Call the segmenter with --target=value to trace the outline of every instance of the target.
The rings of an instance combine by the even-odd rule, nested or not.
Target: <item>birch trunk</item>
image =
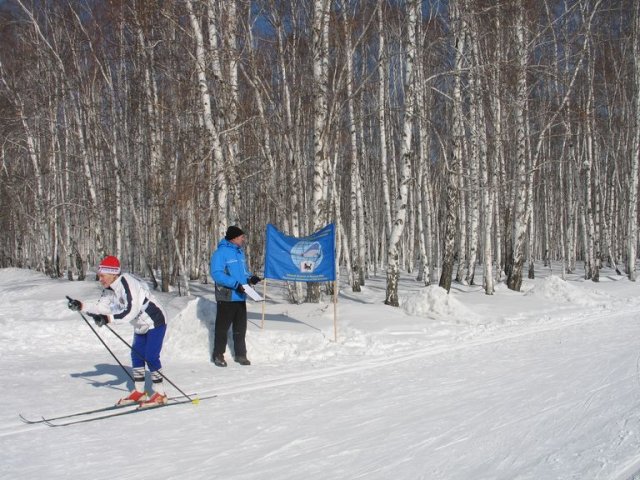
[[[504,263],[502,246],[503,242],[503,234],[501,214],[501,195],[505,188],[503,130],[502,101],[500,93],[502,78],[500,65],[504,62],[503,56],[501,24],[501,10],[497,9],[495,19],[496,39],[494,64],[491,70],[491,80],[492,84],[491,91],[490,105],[494,131],[494,142],[491,161],[493,171],[491,183],[493,190],[491,205],[494,216],[491,220],[495,226],[495,257],[496,261],[495,280],[499,282],[501,280]]]
[[[208,62],[205,52],[203,36],[198,18],[195,13],[192,0],[186,0],[185,3],[187,7],[196,45],[196,56],[195,61],[203,120],[207,134],[204,145],[210,145],[214,175],[214,183],[211,187],[211,191],[217,191],[217,205],[215,203],[217,227],[217,238],[223,237],[228,225],[227,208],[227,194],[228,190],[221,144],[217,127],[215,123],[211,106],[212,102],[207,75],[207,66]],[[208,25],[210,29],[214,28],[214,24],[210,21]],[[210,38],[215,35],[209,30]],[[216,52],[217,48],[213,46],[212,51]],[[214,61],[214,73],[216,64]]]
[[[283,103],[285,123],[285,135],[284,139],[288,181],[290,187],[288,196],[290,212],[290,231],[292,236],[299,237],[302,233],[300,212],[303,208],[299,193],[301,189],[300,185],[301,181],[299,172],[301,155],[296,133],[299,127],[295,124],[293,116],[294,108],[290,86],[293,82],[294,72],[290,75],[286,60],[284,44],[285,40],[285,34],[284,27],[281,21],[277,21],[277,43],[281,80],[281,94],[283,98]],[[290,287],[290,297],[294,303],[302,303],[304,296],[303,289],[304,285],[300,282],[294,282]],[[294,45],[298,44],[294,40]]]
[[[637,208],[638,198],[638,179],[639,169],[638,165],[640,158],[640,2],[636,2],[634,10],[633,47],[634,85],[635,89],[634,102],[634,121],[632,152],[630,161],[629,190],[628,202],[627,206],[628,214],[627,261],[627,273],[629,280],[636,281],[636,267],[638,232]]]
[[[359,180],[360,176],[359,167],[360,161],[355,116],[353,85],[354,80],[353,57],[353,50],[351,38],[351,30],[349,26],[348,9],[346,4],[342,1],[344,32],[345,30],[345,51],[347,111],[347,123],[349,134],[350,196],[350,223],[349,227],[350,235],[350,250],[346,254],[351,260],[351,287],[353,292],[361,292],[362,260],[358,246],[358,241],[360,237],[358,221],[358,210]]]
[[[313,230],[316,231],[322,228],[328,219],[329,211],[329,203],[326,194],[329,178],[329,163],[327,157],[326,144],[329,127],[328,104],[328,64],[330,4],[329,0],[319,0],[314,2],[313,21],[313,96],[313,131],[314,153],[311,210],[313,214]],[[311,303],[318,303],[320,299],[320,284],[316,282],[309,282],[307,290],[307,301]]]
[[[470,113],[470,117],[473,125],[472,132],[475,147],[472,151],[471,166],[471,178],[477,188],[476,193],[471,195],[471,203],[473,211],[471,222],[471,241],[469,260],[469,267],[467,282],[473,286],[476,260],[476,250],[481,233],[483,248],[482,254],[484,267],[483,276],[483,282],[486,295],[494,294],[493,271],[492,232],[493,216],[493,205],[492,190],[489,178],[489,168],[487,152],[487,141],[486,126],[488,119],[486,118],[482,93],[485,89],[483,83],[483,62],[481,55],[478,20],[474,19],[471,23],[470,43],[474,67],[471,73],[471,95],[473,107]],[[482,214],[482,231],[475,234],[473,232],[478,230],[480,202],[477,196],[481,196]],[[479,182],[473,179],[479,175]]]
[[[462,73],[464,62],[464,55],[466,54],[465,37],[460,9],[460,4],[458,0],[452,0],[450,4],[450,12],[454,49],[454,79],[452,124],[453,124],[451,139],[452,146],[450,159],[447,165],[446,174],[448,183],[446,191],[446,219],[445,224],[442,269],[439,286],[450,292],[454,267],[455,255],[455,241],[457,230],[457,214],[459,210],[459,185],[458,174],[462,153],[462,145],[464,133],[463,125]]]
[[[527,43],[524,22],[524,13],[523,0],[518,0],[517,5],[516,23],[515,27],[516,37],[515,46],[518,65],[516,76],[517,90],[515,104],[516,126],[516,176],[514,185],[515,193],[514,199],[515,205],[514,217],[513,262],[507,281],[508,288],[519,292],[522,284],[522,271],[525,253],[527,222],[526,214],[527,204],[527,191],[528,185],[526,140],[525,135],[525,121],[527,98],[527,92],[526,69],[528,61]]]
[[[386,91],[387,65],[385,49],[385,34],[383,8],[386,0],[378,0],[377,8],[378,12],[378,80],[377,89],[378,108],[377,108],[380,143],[380,159],[382,186],[385,232],[387,240],[390,234],[392,222],[391,211],[391,197],[390,193],[386,133]]]
[[[431,284],[433,277],[433,264],[432,235],[430,185],[430,164],[429,153],[430,149],[428,125],[426,121],[430,107],[431,96],[429,94],[430,89],[425,79],[425,66],[426,60],[424,56],[419,55],[416,64],[417,100],[418,113],[416,117],[417,126],[416,139],[418,155],[416,161],[416,204],[418,248],[420,263],[420,269],[417,280],[422,282],[426,286]],[[425,30],[419,20],[417,28],[419,41],[418,48],[423,49]]]
[[[587,116],[587,120],[585,123],[585,147],[584,160],[582,165],[582,169],[584,177],[584,188],[583,199],[585,207],[585,218],[586,222],[585,227],[588,239],[585,266],[585,279],[591,279],[597,282],[599,278],[598,268],[595,255],[595,242],[596,240],[593,205],[593,164],[596,158],[596,146],[594,136],[594,117],[595,113],[593,85],[594,79],[594,72],[592,63],[588,61],[589,80],[586,110]],[[590,48],[588,60],[590,59]]]
[[[236,225],[242,224],[239,213],[240,201],[238,166],[239,143],[238,120],[239,91],[238,72],[238,60],[239,54],[237,44],[238,18],[236,0],[226,0],[218,3],[221,10],[219,25],[224,25],[224,28],[220,28],[223,45],[223,51],[226,61],[223,70],[226,74],[223,83],[224,101],[219,109],[223,114],[225,126],[224,143],[228,152],[224,165],[226,170],[230,201],[228,215],[230,223]]]
[[[407,0],[407,21],[404,42],[405,61],[404,84],[404,114],[402,124],[402,135],[400,156],[401,160],[401,170],[398,194],[394,210],[393,227],[390,235],[387,259],[387,283],[385,303],[392,306],[399,306],[398,291],[400,251],[399,247],[405,227],[407,217],[409,189],[412,173],[412,134],[415,110],[415,98],[416,94],[415,77],[415,64],[417,51],[416,44],[417,25],[419,10],[419,0]]]
[[[467,266],[468,256],[468,231],[469,233],[466,198],[468,198],[467,191],[465,187],[465,181],[469,176],[464,160],[468,154],[465,148],[466,136],[464,133],[465,128],[463,119],[462,131],[463,133],[460,139],[461,145],[460,144],[461,153],[457,173],[458,183],[458,187],[457,191],[459,196],[458,203],[459,208],[458,213],[458,246],[457,250],[458,256],[458,261],[455,280],[459,283],[466,284],[465,275],[465,270]]]
[[[361,261],[360,270],[360,285],[364,287],[368,274],[369,262],[367,256],[367,241],[366,237],[367,227],[367,217],[365,213],[365,196],[364,183],[360,161],[358,164],[358,172],[356,194],[356,205],[358,229],[357,243],[358,253],[358,257]],[[367,145],[364,141],[365,136],[363,122],[363,108],[361,108],[359,126],[360,132],[359,143],[360,147],[359,154],[359,158],[366,162],[366,159],[369,158]]]
[[[428,188],[427,159],[425,155],[425,150],[424,143],[427,137],[419,133],[418,144],[418,152],[416,178],[416,215],[418,246],[418,250],[420,262],[417,280],[422,282],[426,286],[430,284],[431,276],[430,250],[429,245],[430,226],[428,205],[429,201],[428,196]],[[417,132],[422,132],[424,127],[420,115],[418,119],[419,128]],[[420,105],[425,105],[421,101]]]
[[[486,122],[483,104],[481,78],[482,61],[480,59],[479,41],[478,37],[480,33],[475,25],[477,21],[471,21],[469,39],[473,67],[470,73],[470,109],[469,116],[471,123],[471,145],[469,159],[469,252],[465,284],[474,285],[474,280],[478,246],[480,234],[479,230],[480,216],[480,198],[482,198],[483,210],[487,214],[488,200],[488,176],[486,170],[486,135],[485,126]],[[490,226],[490,221],[485,223],[485,227]],[[485,243],[488,237],[484,236]]]

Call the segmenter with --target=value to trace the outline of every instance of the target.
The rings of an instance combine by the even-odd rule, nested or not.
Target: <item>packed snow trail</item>
[[[165,478],[210,478],[213,472],[223,478],[253,479],[274,478],[459,479],[478,478],[529,479],[596,478],[609,479],[630,452],[637,451],[640,429],[640,388],[636,364],[639,353],[640,322],[627,316],[607,314],[605,318],[454,348],[434,354],[422,351],[382,361],[365,361],[347,367],[291,373],[288,379],[266,368],[260,373],[267,377],[255,383],[221,388],[219,402],[187,410],[149,412],[156,417],[117,419],[105,426],[75,426],[72,434],[41,432],[37,434],[51,451],[39,472],[53,478],[80,478],[81,472],[91,471],[95,478],[108,478],[116,471],[119,478],[139,478],[125,445],[130,435],[142,435],[146,439],[139,446],[142,457],[138,466],[147,469],[161,461]],[[16,477],[39,471],[36,464],[28,461],[29,451],[13,451],[9,469]],[[87,455],[83,443],[91,444],[121,432],[124,443],[107,444]],[[69,465],[64,459],[64,451],[81,460]],[[571,467],[578,459],[583,468],[577,477]],[[178,448],[181,442],[188,442],[188,448]]]

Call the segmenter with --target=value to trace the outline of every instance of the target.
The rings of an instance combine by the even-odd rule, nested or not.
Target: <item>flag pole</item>
[[[263,282],[264,282],[263,287],[263,293],[262,310],[262,316],[260,329],[264,329],[265,309],[266,295],[267,283],[267,279],[265,278]]]
[[[337,304],[338,286],[338,282],[337,278],[334,282],[334,335],[334,342],[337,343]]]

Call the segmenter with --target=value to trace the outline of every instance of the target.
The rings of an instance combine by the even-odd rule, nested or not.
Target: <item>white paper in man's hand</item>
[[[243,288],[246,294],[252,299],[257,302],[260,302],[264,300],[257,291],[248,284],[243,284]]]

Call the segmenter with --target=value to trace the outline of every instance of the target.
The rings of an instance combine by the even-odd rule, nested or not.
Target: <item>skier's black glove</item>
[[[249,280],[249,284],[254,285],[255,285],[261,281],[262,279],[255,275],[252,275]]]
[[[96,314],[88,313],[89,316],[92,317],[96,325],[96,326],[101,327],[109,323],[109,320],[107,315],[100,314]]]
[[[237,283],[235,288],[234,289],[237,293],[242,294],[246,293],[243,287],[240,283]]]
[[[80,311],[82,308],[82,304],[79,300],[73,299],[68,296],[65,297],[68,299],[68,308],[73,311]]]

